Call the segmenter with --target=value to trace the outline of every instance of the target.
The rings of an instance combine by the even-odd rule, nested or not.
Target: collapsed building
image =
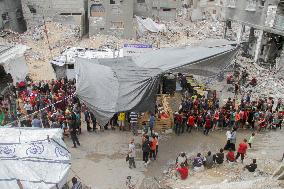
[[[258,1],[254,0],[231,0],[226,2],[224,9],[225,13],[226,24],[225,35],[226,35],[227,28],[231,28],[231,21],[239,22],[242,26],[239,28],[238,37],[241,42],[245,30],[249,28],[249,35],[248,40],[245,44],[244,49],[246,56],[252,58],[255,62],[270,68],[273,67],[277,68],[281,67],[284,63],[284,0],[262,0]]]
[[[31,28],[35,26],[42,25],[47,21],[51,19],[58,22],[63,23],[77,27],[80,32],[81,36],[87,32],[87,21],[86,16],[87,0],[83,0],[79,1],[75,0],[47,0],[49,1],[41,0],[22,0],[22,6],[23,14],[27,24],[27,28]]]
[[[137,15],[147,17],[152,17],[157,19],[158,21],[159,19],[166,20],[174,20],[179,11],[183,5],[188,3],[188,1],[182,0],[174,1],[176,0],[136,0],[134,6],[134,14]]]
[[[182,5],[182,0],[162,0],[164,1],[156,0],[118,0],[89,0],[89,32],[90,36],[98,33],[107,34],[114,34],[117,36],[127,38],[133,38],[135,35],[135,28],[133,27],[134,21],[134,15],[146,17],[151,17],[157,20],[163,19],[164,20],[174,20],[178,12]]]
[[[8,0],[1,0],[0,3],[0,30],[10,30],[8,29],[18,32],[24,32],[26,29],[25,23],[22,11],[21,4],[21,0],[16,0],[12,1]],[[0,36],[4,35],[4,33],[2,34],[0,34]]]

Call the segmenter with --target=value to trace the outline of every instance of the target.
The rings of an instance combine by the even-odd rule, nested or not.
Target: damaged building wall
[[[25,31],[26,31],[26,26],[23,17],[22,9],[21,0],[12,0],[14,1],[8,0],[0,0],[0,30],[5,29],[10,29],[17,32],[21,33]]]
[[[86,16],[87,0],[47,0],[49,1],[43,0],[22,0],[22,5],[24,17],[27,23],[28,28],[38,25],[42,25],[45,20],[53,19],[58,22],[79,26],[81,35],[86,34]]]
[[[153,1],[151,0],[134,0],[134,15],[146,17],[150,17],[148,16],[152,15],[152,13]]]
[[[130,38],[134,37],[135,31],[134,33],[133,20],[133,12],[134,4],[133,0],[89,0],[88,12],[89,20],[89,35],[91,36],[99,33],[106,34],[114,35],[114,36],[126,38]]]
[[[178,13],[181,9],[182,5],[185,1],[187,2],[188,0],[134,0],[134,14],[138,16],[151,17],[155,19],[157,19],[168,20],[168,21],[176,19],[176,17]]]
[[[245,52],[254,59],[254,62],[264,65],[271,68],[276,66],[276,58],[279,58],[282,50],[282,46],[284,42],[284,1],[282,0],[240,0],[227,0],[225,4],[225,19],[229,24],[229,21],[235,21],[241,24],[241,27],[247,26],[250,27],[250,33],[247,48],[246,46]]]
[[[158,18],[161,19],[170,20],[174,20],[176,17],[178,12],[181,8],[181,0],[154,0],[153,3],[152,12],[153,16]]]

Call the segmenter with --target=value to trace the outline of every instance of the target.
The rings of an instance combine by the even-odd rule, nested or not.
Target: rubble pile
[[[255,152],[251,152],[250,154],[252,158],[245,159],[244,164],[238,163],[229,163],[225,162],[221,165],[215,165],[213,168],[198,172],[195,172],[192,170],[189,171],[189,179],[182,181],[176,176],[175,165],[175,161],[168,161],[167,168],[163,171],[164,177],[163,175],[162,183],[173,188],[181,188],[191,186],[190,188],[207,188],[216,188],[215,185],[221,186],[223,184],[225,185],[219,188],[226,188],[227,185],[231,185],[233,182],[237,186],[242,185],[245,183],[253,182],[255,184],[264,184],[263,181],[269,179],[280,162],[273,160],[268,160],[259,156],[259,154],[255,154]],[[259,167],[255,173],[251,173],[247,171],[243,170],[244,165],[249,164],[253,158],[257,158]],[[193,152],[191,152],[187,154],[189,167],[191,168],[194,156],[195,157]],[[268,180],[267,186],[274,187],[278,187],[279,183],[272,179],[273,180]]]
[[[275,99],[282,98],[284,93],[284,76],[280,74],[279,75],[277,70],[271,70],[265,69],[261,67],[256,64],[253,64],[252,60],[241,56],[238,56],[236,60],[237,60],[238,65],[239,65],[248,72],[249,76],[248,80],[251,80],[254,76],[257,80],[257,84],[256,86],[246,85],[242,87],[242,91],[246,93],[250,92],[252,96],[254,99],[267,97],[272,97]]]
[[[31,50],[26,51],[25,56],[29,67],[30,73],[30,77],[34,80],[47,80],[55,78],[55,75],[53,69],[50,64],[50,60],[51,60],[53,56],[58,56],[62,50],[70,46],[74,46],[78,42],[80,38],[79,27],[72,25],[63,25],[63,24],[51,21],[49,21],[44,24],[46,25],[36,26],[31,28],[24,33],[20,34],[13,32],[1,39],[1,43],[19,44],[23,44],[28,46]]]
[[[175,47],[185,46],[191,43],[192,41],[210,39],[219,39],[223,38],[224,28],[224,23],[217,21],[213,21],[205,20],[198,22],[193,22],[182,20],[184,21],[161,21],[160,23],[165,25],[167,29],[165,32],[153,33],[155,32],[146,32],[141,36],[136,39],[124,39],[118,38],[113,35],[108,35],[98,34],[90,37],[90,39],[83,39],[79,46],[84,47],[93,48],[97,48],[103,45],[107,45],[117,49],[122,47],[124,43],[136,43],[149,44],[156,48]],[[239,25],[234,23],[231,29],[228,30],[227,35],[230,39],[235,40]]]
[[[151,44],[157,47],[172,47],[183,46],[189,44],[193,40],[203,40],[209,38],[219,39],[222,38],[223,30],[223,24],[218,21],[211,21],[206,20],[198,22],[181,22],[177,21],[165,22],[161,22],[166,25],[167,31],[160,33],[147,33],[146,35],[142,36],[137,40],[143,43],[147,43],[151,42]]]

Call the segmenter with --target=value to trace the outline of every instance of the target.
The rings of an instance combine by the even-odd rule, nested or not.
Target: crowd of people
[[[16,84],[16,86],[11,86],[7,93],[4,94],[0,102],[1,103],[0,110],[0,126],[6,125],[14,127],[25,127],[48,128],[59,128],[63,129],[66,135],[70,135],[74,145],[73,148],[80,144],[76,134],[81,132],[81,113],[84,112],[86,121],[89,116],[92,117],[87,108],[83,105],[81,105],[79,99],[74,95],[76,90],[75,85],[75,80],[69,80],[65,79],[57,80],[34,82],[28,80]]]
[[[251,148],[255,135],[255,131],[260,131],[267,128],[274,129],[281,128],[283,120],[283,104],[281,99],[277,99],[277,103],[273,98],[267,98],[251,100],[250,94],[243,96],[238,105],[235,99],[228,98],[224,106],[220,106],[220,102],[214,93],[210,99],[205,96],[192,95],[191,96],[186,92],[179,107],[179,111],[174,114],[174,125],[173,129],[177,135],[187,132],[191,132],[193,128],[201,129],[206,136],[212,131],[216,129],[227,129],[227,143],[217,154],[213,154],[209,151],[203,158],[199,152],[194,159],[192,164],[193,170],[198,171],[207,168],[212,168],[214,164],[222,164],[225,160],[229,162],[236,162],[239,156],[243,162],[248,146]],[[11,90],[0,98],[0,126],[5,125],[27,127],[50,128],[59,128],[63,129],[65,135],[70,135],[73,142],[73,147],[75,148],[80,145],[77,135],[81,133],[82,120],[84,119],[88,132],[97,131],[97,122],[95,116],[85,105],[80,103],[79,99],[74,95],[76,91],[76,81],[66,79],[36,82],[28,81],[18,83],[15,87],[11,86]],[[143,123],[142,148],[144,165],[147,166],[151,160],[154,161],[157,159],[159,143],[158,133],[154,132],[156,117],[152,112],[147,123]],[[108,125],[113,129],[118,128],[122,131],[126,130],[126,125],[129,125],[128,130],[132,129],[133,135],[138,136],[138,113],[134,112],[119,112],[112,117],[107,125],[100,128],[108,129]],[[181,153],[176,161],[177,168],[177,172],[182,179],[186,179],[188,175],[188,160],[185,153]],[[247,142],[246,138],[240,144],[235,155],[236,145],[236,135],[237,129],[245,128],[255,130]],[[129,161],[129,168],[136,168],[135,158],[136,156],[136,148],[133,138],[129,144],[127,160]],[[250,172],[254,172],[257,167],[255,158],[251,164],[245,166]],[[161,111],[160,116],[166,114]],[[225,157],[224,150],[228,151]],[[150,129],[150,134],[148,135],[148,129]],[[156,111],[160,111],[158,107]],[[84,118],[80,117],[84,114]]]
[[[244,139],[239,145],[238,150],[237,148],[237,153],[233,152],[236,151],[231,148],[227,149],[227,153],[225,156],[224,150],[222,147],[218,152],[214,154],[210,151],[204,156],[203,157],[201,153],[199,153],[192,159],[188,158],[184,152],[180,153],[176,159],[176,174],[179,178],[183,180],[187,178],[188,176],[190,166],[189,161],[192,161],[191,168],[192,166],[192,171],[199,172],[204,170],[205,169],[210,169],[214,166],[222,165],[225,161],[229,163],[234,163],[238,161],[239,157],[241,157],[241,163],[243,163],[243,161],[247,152],[248,146],[247,139]],[[257,168],[256,159],[253,159],[251,164],[246,165],[242,168],[245,170],[245,169],[249,171],[250,172],[255,172]]]
[[[179,135],[185,132],[191,132],[192,128],[203,129],[204,135],[208,135],[210,130],[221,129],[226,129],[230,130],[233,128],[245,128],[259,131],[267,129],[276,129],[281,127],[283,120],[284,112],[282,108],[283,104],[281,99],[278,99],[276,103],[273,98],[265,98],[251,101],[250,94],[248,94],[242,98],[239,104],[237,104],[235,99],[228,98],[228,99],[224,106],[220,106],[219,100],[214,97],[209,99],[204,96],[199,98],[195,95],[196,96],[188,96],[183,99],[180,106],[179,111],[175,113],[174,118],[174,129],[176,134]]]
[[[111,129],[115,129],[117,128],[122,131],[128,130],[132,130],[133,135],[138,135],[138,113],[134,112],[120,112],[115,114],[107,124],[102,126],[97,123],[94,113],[87,108],[84,103],[80,103],[80,100],[75,96],[76,88],[76,80],[69,80],[65,79],[47,81],[35,82],[29,80],[18,83],[15,86],[11,85],[9,89],[3,96],[0,96],[0,126],[25,127],[48,128],[60,128],[64,130],[64,135],[68,136],[70,135],[73,142],[73,147],[76,147],[80,145],[77,135],[82,133],[82,123],[84,120],[88,132],[96,132],[98,128],[96,127],[99,125],[99,129],[103,130],[108,129],[110,124]],[[144,125],[144,131],[150,129],[152,135],[155,121],[155,117],[152,113],[147,124]]]

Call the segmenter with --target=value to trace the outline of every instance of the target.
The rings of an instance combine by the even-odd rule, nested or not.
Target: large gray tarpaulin
[[[155,96],[157,92],[161,70],[156,68],[147,69],[137,66],[130,57],[129,58],[107,59],[77,59],[76,70],[77,74],[77,90],[76,92],[78,96],[94,113],[99,123],[104,124],[113,116],[115,112],[125,111],[134,109],[139,112],[143,112],[149,110],[154,110],[155,100]]]
[[[163,49],[143,54],[137,57],[128,57],[113,59],[85,59],[79,58],[75,67],[77,75],[77,96],[94,112],[97,119],[100,124],[104,124],[108,122],[111,117],[117,112],[126,111],[135,111],[140,112],[153,110],[155,103],[155,97],[158,88],[160,76],[164,73],[185,66],[202,64],[199,70],[206,70],[211,76],[218,73],[223,67],[229,64],[237,50],[236,46],[228,45],[224,45],[217,47],[205,47],[207,46]],[[222,64],[218,63],[222,60]]]

